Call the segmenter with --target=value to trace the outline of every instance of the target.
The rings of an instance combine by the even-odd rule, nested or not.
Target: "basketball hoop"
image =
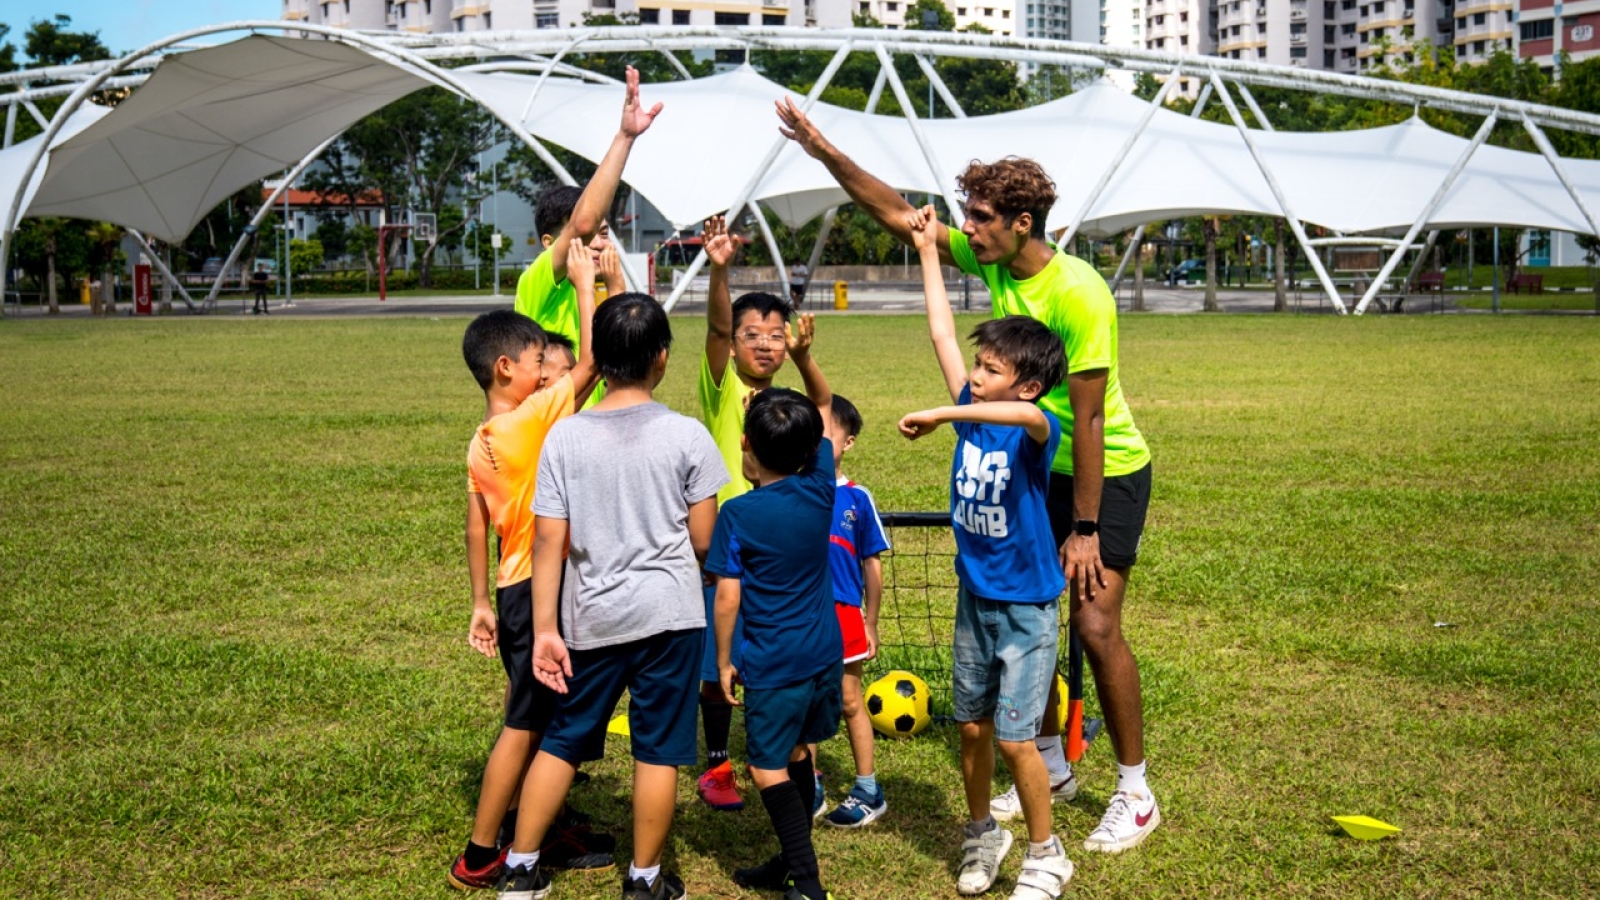
[[[437,242],[436,219],[436,213],[413,213],[411,217],[413,229],[412,236],[414,240],[432,244]]]

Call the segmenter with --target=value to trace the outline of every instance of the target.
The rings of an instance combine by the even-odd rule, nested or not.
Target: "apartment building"
[[[1515,17],[1519,57],[1533,59],[1543,68],[1554,69],[1557,56],[1564,52],[1574,61],[1585,59],[1600,51],[1600,0],[1582,0],[1562,3],[1557,0],[1519,0]]]
[[[955,15],[956,30],[960,30],[974,24],[982,26],[996,36],[1021,36],[1016,9],[1016,0],[945,0],[947,8]],[[869,16],[890,29],[918,29],[922,27],[920,22],[906,22],[906,10],[912,4],[903,0],[853,0],[851,12],[863,16]]]
[[[852,0],[638,0],[283,0],[283,19],[357,29],[439,33],[579,27],[589,15],[636,15],[642,24],[849,27]]]

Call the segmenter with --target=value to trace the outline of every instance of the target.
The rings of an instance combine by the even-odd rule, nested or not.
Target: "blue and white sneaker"
[[[887,804],[880,785],[872,795],[868,795],[860,787],[854,787],[846,800],[826,816],[825,821],[830,825],[841,828],[858,828],[874,822],[887,811]]]
[[[812,816],[814,820],[822,815],[825,807],[825,795],[821,773],[816,773],[815,778],[815,790],[813,802]]]

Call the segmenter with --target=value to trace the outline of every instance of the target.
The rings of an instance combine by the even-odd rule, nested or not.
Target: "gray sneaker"
[[[1007,791],[991,800],[991,815],[998,821],[1008,821],[1020,815],[1022,810],[1016,787],[1012,785]],[[1052,804],[1059,802],[1069,802],[1075,798],[1078,791],[1078,783],[1073,772],[1069,771],[1064,781],[1052,783],[1051,792]]]
[[[987,892],[996,880],[1001,862],[1012,847],[1014,838],[1009,831],[997,825],[978,837],[968,837],[962,844],[963,857],[958,877],[957,891],[963,895],[978,895]]]

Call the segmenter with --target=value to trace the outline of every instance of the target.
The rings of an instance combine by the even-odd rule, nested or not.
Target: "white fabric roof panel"
[[[147,81],[103,119],[51,151],[48,168],[28,213],[114,221],[166,240],[182,240],[205,215],[239,189],[293,165],[325,139],[397,99],[432,83],[423,75],[350,46],[334,42],[251,36],[228,44],[167,57]]]
[[[0,150],[0,205],[7,209],[22,180],[24,171],[43,138],[42,134]],[[52,147],[57,147],[111,112],[109,108],[93,104],[85,104],[72,114],[52,141]],[[24,197],[22,209],[27,212],[30,200],[45,176],[45,166],[36,168]]]

